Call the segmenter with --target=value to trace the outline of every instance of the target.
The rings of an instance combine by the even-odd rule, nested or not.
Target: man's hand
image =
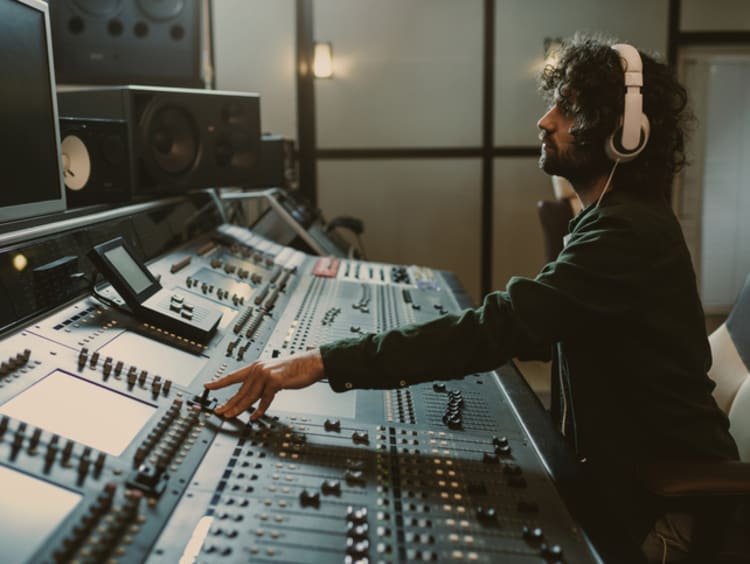
[[[205,383],[205,387],[211,390],[222,388],[233,384],[242,383],[241,387],[231,399],[214,411],[218,414],[230,418],[237,416],[260,399],[260,404],[251,416],[251,420],[256,420],[265,413],[277,392],[283,389],[298,389],[307,387],[324,378],[324,367],[319,350],[313,350],[287,358],[255,362],[216,381]]]

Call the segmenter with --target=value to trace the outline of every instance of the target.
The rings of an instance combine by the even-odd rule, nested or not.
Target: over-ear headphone
[[[624,81],[626,89],[623,114],[620,120],[620,124],[610,136],[605,140],[605,152],[612,161],[627,162],[635,158],[645,147],[649,139],[650,129],[649,120],[642,110],[642,97],[641,88],[643,84],[642,61],[636,48],[627,44],[616,44],[612,46],[620,58],[624,73]]]

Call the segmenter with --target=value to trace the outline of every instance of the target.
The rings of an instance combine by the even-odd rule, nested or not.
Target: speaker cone
[[[199,145],[196,127],[190,115],[183,109],[176,107],[162,107],[155,112],[147,124],[146,131],[147,148],[153,163],[161,171],[171,175],[178,175],[186,172],[192,168],[198,156]]]
[[[153,20],[160,21],[165,21],[176,17],[182,12],[185,3],[184,0],[138,0],[138,5],[147,17]]]
[[[91,161],[89,151],[82,139],[76,135],[71,134],[65,137],[61,144],[62,160],[64,180],[65,185],[68,189],[76,191],[81,190],[86,186],[91,175]]]

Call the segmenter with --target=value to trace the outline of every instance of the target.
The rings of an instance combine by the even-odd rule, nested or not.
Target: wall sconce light
[[[24,254],[19,253],[13,257],[12,262],[13,266],[18,272],[22,272],[28,265],[28,261]]]
[[[563,39],[559,37],[545,37],[544,42],[544,54],[545,64],[556,64],[559,59],[560,52],[562,48]]]
[[[313,74],[315,78],[333,78],[333,65],[332,44],[329,42],[316,42],[314,45],[313,70]]]

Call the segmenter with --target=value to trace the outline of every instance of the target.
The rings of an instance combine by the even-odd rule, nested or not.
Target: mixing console
[[[67,264],[57,301],[48,298],[36,309],[19,298],[21,312],[8,322],[0,346],[0,513],[3,562],[321,562],[601,562],[600,558],[567,508],[542,456],[497,373],[471,374],[462,380],[424,384],[398,390],[333,393],[324,381],[304,391],[281,391],[267,415],[250,424],[248,413],[228,422],[211,411],[233,391],[204,392],[203,383],[224,376],[256,359],[290,356],[330,341],[431,319],[467,305],[452,275],[427,268],[312,256],[271,242],[258,233],[214,219],[196,222],[181,204],[169,203],[145,215],[129,212],[120,224],[97,225],[95,219],[63,236],[76,242],[77,268],[87,271],[86,250],[111,236],[124,236],[163,285],[203,308],[222,312],[220,325],[208,342],[198,342],[133,318],[110,286],[99,287],[109,306],[82,290]],[[23,253],[50,261],[48,240],[6,238],[2,262]],[[190,230],[174,227],[176,216],[199,225]]]

